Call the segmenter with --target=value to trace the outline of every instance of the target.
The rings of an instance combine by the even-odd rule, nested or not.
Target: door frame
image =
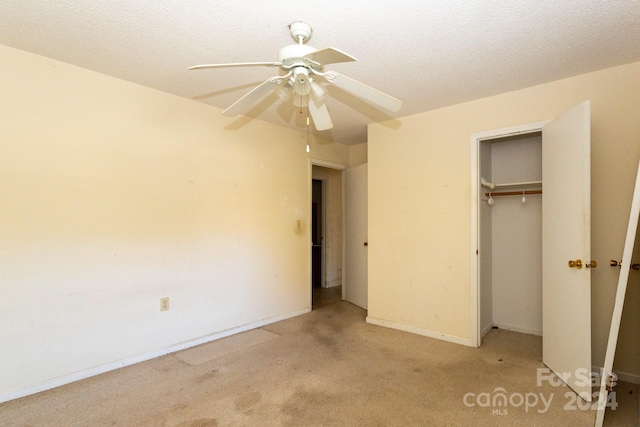
[[[341,191],[342,203],[341,214],[343,219],[342,224],[342,239],[341,243],[342,249],[342,256],[343,276],[344,278],[345,244],[345,228],[344,217],[345,213],[344,204],[345,181],[344,177],[347,166],[342,164],[309,157],[308,164],[308,211],[307,224],[312,224],[311,211],[312,202],[313,170],[313,166],[317,166],[341,171]],[[309,230],[308,238],[309,242],[308,247],[308,275],[309,281],[307,286],[309,306],[309,310],[312,310],[313,304],[313,298],[312,267],[311,262],[312,256],[311,235]],[[322,255],[322,276],[324,281],[325,273],[324,269],[326,265],[325,258],[325,249],[323,242]],[[345,293],[345,284],[343,280],[342,285],[342,298],[344,301]],[[325,196],[325,185],[323,185],[323,199]],[[326,209],[326,204],[323,200],[323,209]],[[326,215],[324,215],[323,222],[326,218]]]
[[[480,347],[482,336],[480,317],[480,279],[481,275],[479,259],[480,229],[479,223],[480,217],[479,191],[480,179],[480,148],[483,141],[511,136],[541,132],[543,127],[552,120],[548,120],[475,133],[470,136],[471,156],[471,222],[470,269],[470,287],[471,329],[470,334],[472,347]]]

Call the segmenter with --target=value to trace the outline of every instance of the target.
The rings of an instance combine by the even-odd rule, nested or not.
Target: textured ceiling
[[[275,68],[259,67],[187,71],[189,66],[203,63],[277,61],[279,48],[293,43],[287,25],[300,20],[310,23],[314,32],[308,44],[317,48],[335,47],[357,58],[357,62],[331,65],[327,67],[388,93],[404,102],[399,117],[626,63],[640,61],[640,0],[466,0],[346,1],[342,0],[304,1],[281,0],[229,2],[206,0],[113,0],[71,1],[1,0],[0,5],[0,44],[18,48],[139,84],[225,108],[261,82],[278,73]],[[327,103],[335,128],[318,134],[329,139],[349,144],[366,142],[366,124],[392,117],[332,86]],[[274,93],[257,104],[247,115],[284,126],[304,129],[304,122],[290,101],[284,105]]]

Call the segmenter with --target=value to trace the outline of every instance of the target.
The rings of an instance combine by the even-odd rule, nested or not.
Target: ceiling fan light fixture
[[[308,95],[311,90],[311,86],[309,81],[305,78],[299,78],[294,84],[294,92],[299,95],[304,96]]]
[[[293,102],[296,107],[303,108],[307,107],[309,103],[309,100],[307,95],[300,95],[296,93],[293,98]]]
[[[309,77],[309,73],[307,69],[303,67],[298,67],[293,70],[294,78],[293,88],[295,93],[302,96],[308,95],[311,90],[311,83]]]

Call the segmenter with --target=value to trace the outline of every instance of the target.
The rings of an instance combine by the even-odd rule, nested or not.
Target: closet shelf
[[[527,182],[521,182],[509,183],[495,184],[495,188],[501,188],[520,187],[535,187],[540,186],[542,185],[542,181],[529,181]]]

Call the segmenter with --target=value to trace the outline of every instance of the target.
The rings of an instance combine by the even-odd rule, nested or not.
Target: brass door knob
[[[620,267],[622,266],[622,262],[621,261],[612,260],[611,259],[610,264],[612,267]],[[633,264],[629,267],[632,269],[638,271],[640,271],[640,264]]]
[[[596,268],[597,266],[597,262],[594,260],[592,260],[591,263],[586,264],[586,268]]]
[[[581,259],[576,259],[578,260],[571,260],[568,262],[568,266],[571,268],[575,268],[580,269],[583,267],[583,264]]]

